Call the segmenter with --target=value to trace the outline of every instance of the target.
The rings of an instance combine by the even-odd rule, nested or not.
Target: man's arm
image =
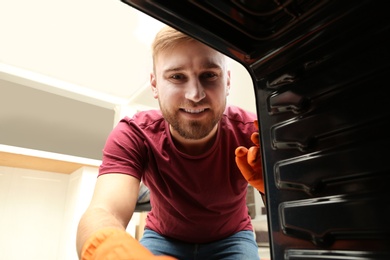
[[[77,235],[77,251],[80,259],[84,260],[101,259],[124,259],[163,260],[174,260],[174,258],[167,256],[154,256],[148,249],[143,246],[134,238],[130,234],[126,232],[126,228],[133,214],[138,196],[140,181],[134,177],[123,174],[105,174],[98,178],[90,205],[82,217],[79,223]]]
[[[81,250],[88,238],[90,238],[96,231],[106,228],[113,228],[125,231],[126,228],[132,216],[136,204],[140,182],[137,178],[124,174],[106,174],[98,177],[92,199],[90,204],[86,211],[83,215],[79,223],[77,234],[77,251],[80,258],[81,254]]]

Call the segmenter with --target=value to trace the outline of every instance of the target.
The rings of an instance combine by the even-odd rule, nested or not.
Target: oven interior
[[[390,17],[384,3],[379,1],[363,1],[257,0],[180,0],[123,0],[124,3],[198,39],[241,63],[248,71],[252,78],[260,129],[264,176],[266,183],[266,201],[271,259],[390,259],[390,194],[387,190],[390,182],[390,167],[387,162],[390,144],[390,111],[386,92],[389,85],[387,78],[390,74]]]

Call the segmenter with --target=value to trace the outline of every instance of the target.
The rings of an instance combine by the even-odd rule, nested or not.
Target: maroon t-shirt
[[[247,112],[237,107],[228,106],[220,122],[215,143],[210,150],[199,156],[190,156],[177,150],[171,138],[168,124],[163,118],[160,111],[156,110],[139,112],[131,118],[127,117],[121,120],[108,137],[103,153],[103,161],[98,175],[113,173],[121,173],[130,175],[143,180],[145,185],[149,187],[152,209],[148,214],[145,227],[153,230],[161,235],[191,243],[206,243],[221,239],[242,230],[252,230],[252,226],[246,203],[247,182],[242,176],[235,162],[235,149],[241,145],[248,147],[253,145],[250,139],[251,134],[256,131],[253,122],[256,118],[255,114]]]

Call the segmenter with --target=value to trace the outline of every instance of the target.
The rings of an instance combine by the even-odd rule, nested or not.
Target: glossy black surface
[[[390,69],[390,17],[383,1],[259,1],[248,0],[172,1],[157,1],[125,0],[124,2],[208,44],[243,64],[253,78],[261,136],[272,259],[390,259],[390,162],[390,114],[388,93]]]

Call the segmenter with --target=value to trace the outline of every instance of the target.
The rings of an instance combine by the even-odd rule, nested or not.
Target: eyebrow
[[[209,61],[202,63],[202,67],[211,69],[214,68],[223,69],[221,68],[223,67],[218,64],[212,61]]]
[[[209,69],[221,69],[222,71],[222,66],[219,65],[213,62],[211,62],[207,61],[202,64],[202,68]],[[184,69],[186,68],[178,66],[180,67],[174,67],[163,70],[163,73],[172,72],[180,71],[182,70],[186,70]]]

